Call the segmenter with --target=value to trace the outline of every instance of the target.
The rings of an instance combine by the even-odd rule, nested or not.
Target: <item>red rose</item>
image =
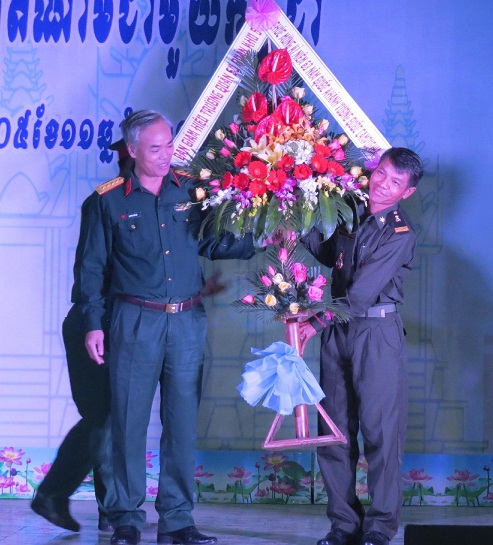
[[[294,175],[297,179],[302,180],[304,180],[308,178],[312,175],[312,171],[310,167],[306,164],[298,164],[294,169]]]
[[[238,175],[234,176],[233,183],[234,187],[235,187],[240,190],[244,190],[248,187],[250,180],[250,178],[244,173],[239,173]]]
[[[305,117],[304,113],[300,105],[289,97],[283,97],[280,105],[276,108],[275,112],[285,124],[294,124],[299,123],[300,120]]]
[[[230,187],[233,183],[233,176],[230,172],[226,172],[223,177],[221,184],[222,189],[226,189]]]
[[[312,158],[311,161],[311,165],[314,170],[320,173],[323,173],[327,171],[328,164],[328,160],[324,158],[324,156],[320,154],[316,153]]]
[[[242,111],[242,115],[243,119],[246,123],[257,122],[264,118],[267,114],[267,100],[265,96],[261,93],[255,92],[251,96],[247,101]]]
[[[252,178],[263,179],[267,176],[268,172],[267,165],[264,163],[260,161],[253,161],[249,164],[248,169],[248,171]]]
[[[253,196],[262,196],[266,193],[267,189],[266,185],[262,180],[254,179],[249,185],[249,189]]]
[[[344,168],[341,164],[334,161],[328,161],[327,170],[328,173],[338,176],[342,176],[345,172]]]
[[[287,155],[281,157],[277,163],[277,166],[281,169],[288,171],[289,170],[293,167],[294,163],[294,157]]]
[[[236,167],[241,168],[248,165],[250,163],[252,156],[250,152],[248,152],[242,151],[237,154],[234,160],[234,163]]]
[[[268,54],[261,63],[258,70],[258,76],[260,80],[275,85],[286,82],[289,78],[292,72],[292,62],[289,53],[284,49],[277,49]]]

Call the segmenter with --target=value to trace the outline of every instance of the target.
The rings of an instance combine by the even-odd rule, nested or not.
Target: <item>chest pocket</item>
[[[117,224],[116,234],[119,247],[124,254],[138,255],[148,255],[152,250],[157,241],[156,237],[158,236],[157,229],[158,229],[156,220],[153,222],[148,219],[139,217],[122,220]]]
[[[178,244],[196,245],[198,238],[200,226],[200,216],[194,212],[193,206],[189,209],[180,211],[174,210],[173,213],[173,228],[174,230],[173,235]]]

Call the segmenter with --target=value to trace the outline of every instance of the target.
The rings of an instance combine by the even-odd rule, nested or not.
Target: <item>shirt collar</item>
[[[374,217],[376,222],[380,229],[382,229],[388,222],[388,214],[398,209],[398,203],[395,204],[377,213],[373,214],[370,213],[368,208],[369,217],[372,216]]]

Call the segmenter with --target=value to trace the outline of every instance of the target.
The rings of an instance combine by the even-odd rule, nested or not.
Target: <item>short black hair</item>
[[[381,157],[379,163],[386,159],[388,159],[393,166],[400,172],[404,172],[410,174],[409,187],[416,187],[418,183],[423,176],[424,172],[424,167],[421,158],[413,151],[407,148],[401,147],[393,147],[386,150]]]

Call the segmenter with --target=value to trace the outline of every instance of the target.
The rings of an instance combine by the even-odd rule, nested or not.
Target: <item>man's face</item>
[[[399,172],[392,164],[389,159],[383,159],[372,174],[370,178],[369,191],[369,200],[372,213],[378,212],[394,205],[402,199],[406,199],[416,191],[416,187],[409,187],[410,174],[406,172]]]
[[[169,172],[171,159],[173,152],[173,143],[171,131],[168,125],[163,120],[158,120],[149,126],[141,130],[136,144],[129,144],[128,148],[130,156],[135,159],[135,170],[138,177],[162,178]]]

